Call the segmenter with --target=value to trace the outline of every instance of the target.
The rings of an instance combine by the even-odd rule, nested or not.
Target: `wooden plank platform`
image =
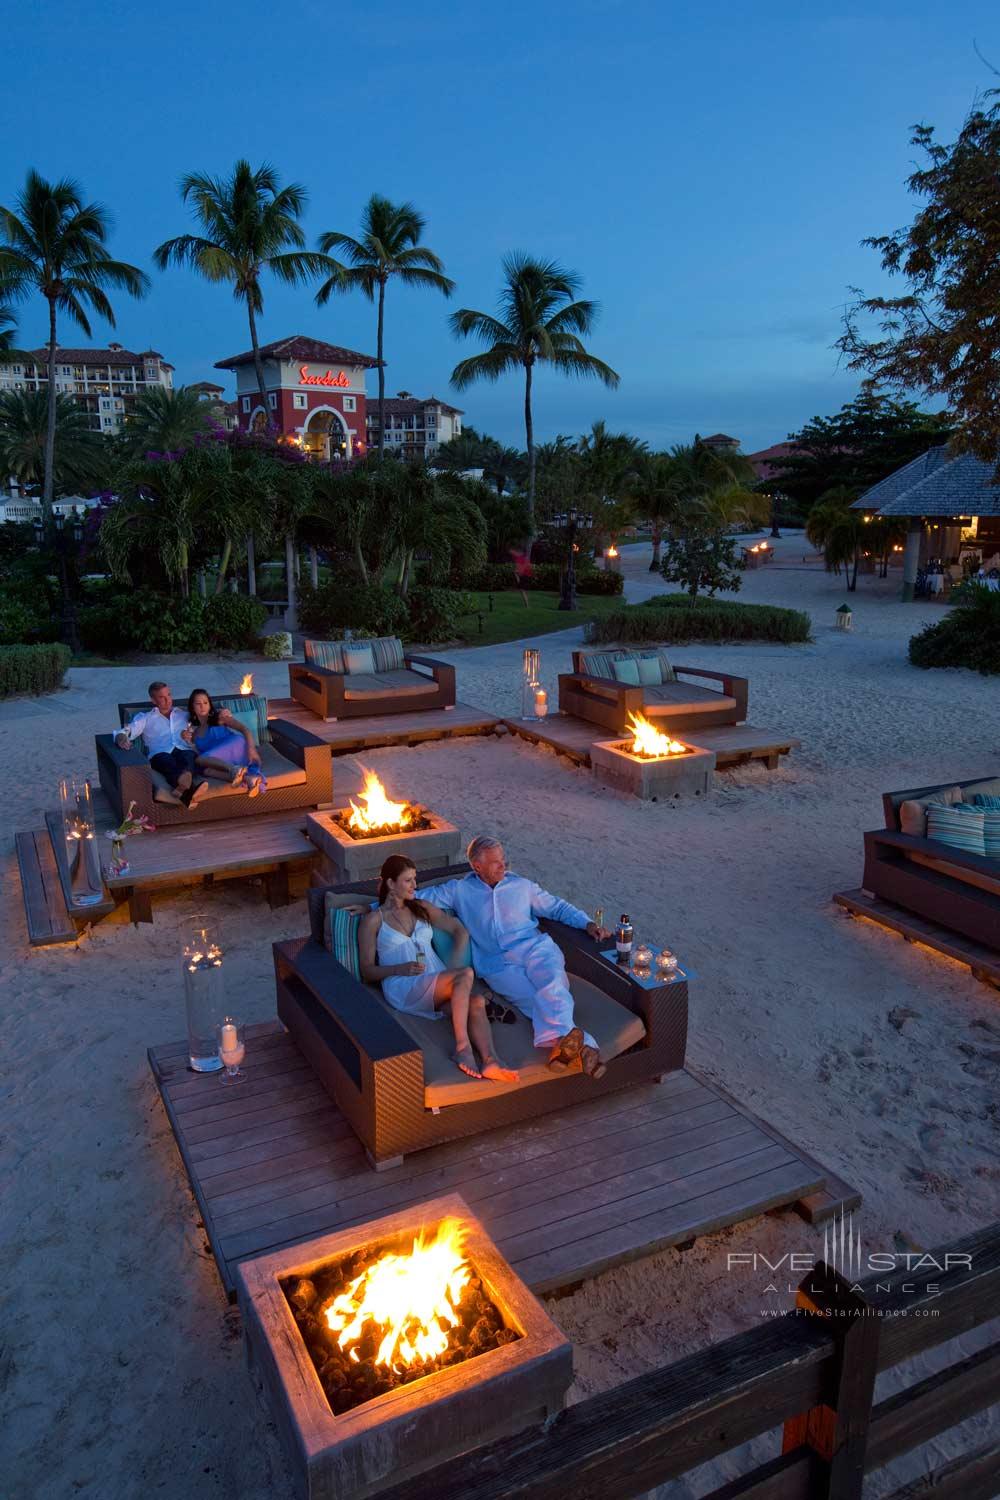
[[[67,909],[53,851],[47,830],[41,829],[15,833],[15,847],[20,877],[29,942],[36,946],[58,943],[74,942],[79,935],[79,928]]]
[[[763,760],[772,770],[778,766],[780,756],[800,747],[801,741],[797,738],[747,724],[708,729],[676,731],[677,737],[690,745],[715,752],[717,769],[751,760]],[[503,721],[508,731],[534,743],[546,745],[583,766],[591,765],[591,746],[595,741],[615,739],[614,733],[579,718],[558,711],[539,721],[510,718]]]
[[[953,932],[890,902],[870,894],[861,888],[834,893],[833,901],[854,916],[861,916],[897,933],[907,941],[922,944],[969,967],[974,977],[996,988],[1000,988],[1000,953],[958,933]]]
[[[731,1100],[685,1070],[671,1075],[661,1084],[635,1088],[508,1128],[415,1153],[396,1168],[376,1173],[367,1165],[360,1143],[277,1020],[249,1028],[245,1085],[229,1092],[216,1076],[191,1073],[183,1043],[149,1049],[149,1057],[225,1287],[232,1295],[234,1265],[241,1259],[378,1216],[451,1190],[462,1193],[510,1261],[536,1292],[559,1290],[618,1263],[822,1193],[831,1175],[769,1127],[765,1128]]]
[[[400,745],[413,745],[427,741],[495,732],[501,721],[498,717],[466,703],[456,702],[454,708],[340,719],[330,721],[317,718],[293,698],[269,699],[269,718],[283,718],[309,731],[330,745],[332,755],[349,754],[361,749]]]
[[[133,921],[152,921],[150,893],[157,889],[208,880],[263,874],[267,880],[269,900],[274,907],[288,903],[288,872],[317,862],[320,854],[305,834],[307,809],[297,809],[290,812],[158,830],[154,835],[131,838],[126,845],[131,869],[119,876],[105,876],[108,889],[129,900]]]

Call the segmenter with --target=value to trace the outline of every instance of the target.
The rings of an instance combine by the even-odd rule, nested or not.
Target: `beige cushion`
[[[270,788],[285,787],[304,784],[307,779],[306,771],[285,758],[269,743],[259,744],[261,766]],[[206,772],[205,777],[209,789],[202,799],[206,801],[217,797],[230,796],[247,796],[246,786],[235,786]],[[150,768],[154,792],[154,800],[169,802],[173,800],[169,795],[169,784],[159,771]]]
[[[966,787],[959,789],[963,795],[959,800],[971,801],[975,795],[994,796],[1000,796],[1000,778],[985,779],[971,783]],[[934,800],[942,800],[938,798]]]
[[[937,802],[950,806],[962,801],[962,789],[956,785],[931,792],[923,798],[904,801],[899,807],[900,831],[911,836],[926,837],[926,809],[929,802]]]
[[[436,690],[436,685],[431,679],[408,669],[399,669],[370,674],[352,674],[345,677],[345,700],[361,700],[389,695],[404,697],[425,695]]]
[[[654,717],[658,713],[698,711],[708,708],[736,709],[736,699],[726,694],[680,682],[674,682],[644,688],[644,705],[648,713]]]

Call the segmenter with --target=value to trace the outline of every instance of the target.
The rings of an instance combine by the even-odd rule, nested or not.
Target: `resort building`
[[[23,492],[16,484],[12,484],[9,491],[0,491],[0,523],[41,524],[43,512],[40,498]],[[76,512],[81,515],[101,504],[100,498],[76,496],[61,497],[53,501],[52,512],[55,517],[64,519]]]
[[[298,334],[261,346],[259,352],[263,363],[266,405],[262,402],[252,350],[218,361],[215,368],[236,371],[238,428],[244,431],[265,430],[270,426],[319,461],[346,460],[367,451],[366,417],[367,413],[366,371],[378,367],[375,357]]]
[[[406,391],[400,391],[395,398],[387,398],[384,403],[385,415],[385,449],[404,459],[429,459],[438,451],[439,447],[461,433],[463,412],[433,396],[422,399],[416,398]],[[368,447],[377,447],[379,440],[378,404],[373,396],[368,407],[367,426]]]
[[[740,448],[740,439],[721,433],[717,433],[708,437],[698,438],[703,446],[710,448],[722,454],[732,454],[738,452]]]
[[[765,482],[784,472],[786,459],[799,451],[796,443],[786,441],[774,444],[769,447],[748,455],[747,458],[760,481]]]
[[[224,387],[212,382],[202,381],[193,383],[186,388],[197,394],[199,398],[210,405],[212,419],[216,426],[228,432],[238,429],[239,424],[238,415],[239,403],[235,401],[226,401]]]
[[[115,342],[102,349],[56,348],[55,384],[58,392],[75,400],[88,414],[90,428],[108,435],[117,434],[134,408],[137,400],[146,390],[157,387],[172,388],[174,367],[156,350],[134,353]],[[12,390],[48,390],[48,351],[42,347],[0,366],[0,393]]]
[[[996,466],[967,453],[956,453],[944,445],[929,450],[867,490],[852,507],[871,516],[905,518],[909,521],[904,558],[903,600],[913,599],[918,571],[932,569],[957,581],[970,572],[1000,568],[1000,484],[996,479]]]

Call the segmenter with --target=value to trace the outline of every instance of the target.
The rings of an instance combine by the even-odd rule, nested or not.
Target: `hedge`
[[[454,640],[460,635],[460,621],[475,611],[476,602],[473,596],[463,591],[427,586],[411,588],[406,602],[409,615],[408,636],[415,641],[429,644]]]
[[[909,660],[920,668],[963,667],[973,669],[984,675],[1000,675],[1000,594],[970,583],[962,592],[962,602],[955,606],[947,616],[929,625],[909,641]]]
[[[561,564],[544,562],[532,564],[530,571],[525,577],[519,578],[512,564],[489,564],[474,575],[469,586],[474,589],[487,592],[499,592],[516,589],[555,592],[560,589],[563,570]],[[576,564],[576,590],[579,595],[614,596],[623,593],[624,581],[622,575],[616,572],[597,569],[589,558]]]
[[[302,630],[314,639],[339,639],[345,628],[351,629],[356,636],[404,635],[408,619],[406,605],[393,591],[380,585],[355,583],[332,582],[315,590],[303,587],[300,592],[298,613]]]
[[[70,664],[70,650],[62,643],[43,643],[45,644],[0,646],[0,699],[21,693],[37,695],[51,692],[61,686],[66,671]]]
[[[746,604],[710,599],[691,601],[687,595],[675,594],[656,598],[642,604],[621,609],[589,622],[585,628],[586,638],[590,643],[613,643],[764,640],[789,644],[809,641],[811,626],[810,617],[803,612],[765,605]]]
[[[197,594],[186,599],[144,591],[131,594],[107,594],[78,610],[78,629],[84,648],[105,656],[130,651],[167,654],[222,649],[241,649],[255,645],[268,613],[260,599],[225,593],[204,598]]]

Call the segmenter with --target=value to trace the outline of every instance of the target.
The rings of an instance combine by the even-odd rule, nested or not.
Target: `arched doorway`
[[[255,410],[250,423],[250,429],[254,432],[265,432],[268,427],[268,416],[266,411],[258,406]]]
[[[351,456],[351,443],[349,430],[340,413],[329,407],[317,409],[310,414],[303,433],[303,451],[314,460],[322,462],[345,460]]]

